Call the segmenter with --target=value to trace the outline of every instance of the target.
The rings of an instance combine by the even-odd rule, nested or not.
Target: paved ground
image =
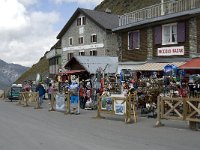
[[[139,118],[139,122],[135,124],[125,124],[122,118],[120,117],[107,116],[107,118],[102,120],[98,120],[91,118],[96,115],[95,111],[85,110],[81,110],[81,115],[65,115],[59,112],[48,112],[47,105],[48,107],[47,101],[44,108],[40,110],[36,110],[31,107],[22,107],[10,102],[0,101],[0,150],[60,150],[64,149],[69,150],[200,150],[200,131],[192,131],[188,129],[187,123],[183,122],[169,121],[165,121],[165,127],[157,128],[153,127],[156,121],[155,119]]]

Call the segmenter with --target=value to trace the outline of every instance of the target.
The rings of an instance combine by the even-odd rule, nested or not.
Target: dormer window
[[[72,46],[73,44],[73,38],[71,36],[69,39],[69,45]]]
[[[78,42],[79,44],[83,44],[84,39],[82,38],[84,37],[79,37]]]
[[[80,16],[82,17],[78,17],[77,20],[77,26],[81,26],[86,24],[86,17],[84,16]]]
[[[92,34],[91,37],[91,41],[92,43],[96,43],[97,41],[97,35],[96,34]]]

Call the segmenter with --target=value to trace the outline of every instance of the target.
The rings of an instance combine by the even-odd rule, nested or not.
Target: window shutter
[[[157,44],[162,44],[162,27],[160,26],[156,27],[154,29],[154,43]]]
[[[133,32],[133,49],[139,48],[139,32],[137,31],[135,32]]]
[[[83,25],[86,25],[86,17],[82,17],[83,21]]]
[[[180,42],[185,42],[185,33],[186,35],[185,31],[186,33],[185,28],[185,22],[181,22],[177,24],[177,41]]]
[[[130,32],[128,33],[129,43],[128,42],[129,49],[133,49],[133,34],[134,33]]]

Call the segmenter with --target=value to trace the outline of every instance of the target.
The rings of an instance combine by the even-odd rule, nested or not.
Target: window
[[[97,56],[97,51],[95,50],[91,50],[90,52],[90,56]]]
[[[77,18],[77,26],[85,25],[86,23],[86,17],[84,16],[80,16],[82,17]]]
[[[81,18],[77,18],[77,26],[80,26],[81,24]]]
[[[83,37],[79,37],[78,42],[79,44],[83,44]]]
[[[85,56],[85,52],[84,51],[80,51],[79,54],[79,56]]]
[[[172,44],[177,44],[177,25],[175,22],[174,24],[170,24],[164,25],[162,27],[162,43],[163,45]]]
[[[91,41],[92,43],[96,43],[97,41],[97,35],[96,34],[92,34],[91,37]]]
[[[73,56],[73,53],[69,53],[67,55],[69,61]]]
[[[86,17],[83,16],[82,19],[82,25],[86,25]]]
[[[69,44],[70,46],[73,45],[73,38],[69,38]]]
[[[138,31],[131,31],[133,32],[129,32],[128,35],[128,49],[130,50],[135,49],[139,49],[140,47],[140,32]]]

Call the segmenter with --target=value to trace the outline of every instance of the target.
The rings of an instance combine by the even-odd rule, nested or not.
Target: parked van
[[[12,84],[12,85],[8,94],[8,99],[12,101],[13,100],[19,100],[20,96],[20,92],[22,92],[22,84]]]

